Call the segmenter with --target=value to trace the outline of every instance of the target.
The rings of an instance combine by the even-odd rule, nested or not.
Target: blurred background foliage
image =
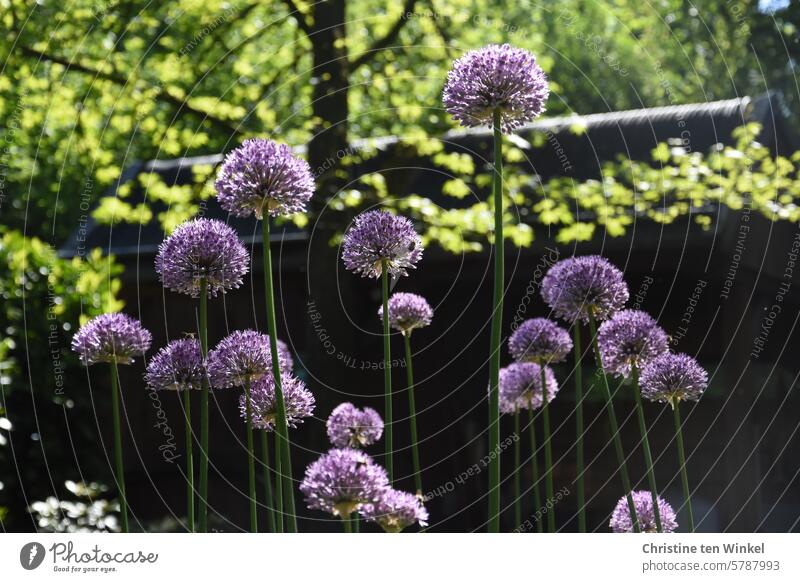
[[[171,2],[0,0],[0,384],[4,406],[43,399],[60,405],[46,408],[51,417],[6,419],[0,407],[0,519],[13,530],[26,520],[6,500],[19,498],[14,470],[50,477],[25,505],[75,480],[72,444],[93,446],[96,426],[87,422],[77,428],[86,434],[66,434],[62,407],[93,407],[88,398],[67,399],[59,388],[57,370],[80,366],[67,347],[74,328],[86,317],[123,307],[116,298],[120,266],[96,249],[68,261],[55,251],[90,218],[106,223],[158,221],[167,232],[192,215],[211,194],[214,166],[195,166],[195,183],[171,188],[152,173],[137,177],[148,194],[145,204],[125,199],[133,184],[123,184],[114,198],[104,194],[135,161],[227,152],[249,136],[267,136],[306,148],[312,167],[344,151],[342,162],[319,176],[320,198],[344,218],[369,201],[382,200],[415,217],[425,238],[452,252],[481,250],[492,225],[487,201],[444,210],[421,193],[397,199],[380,176],[370,175],[348,186],[348,167],[369,158],[371,151],[350,149],[351,140],[394,135],[453,175],[442,192],[459,200],[484,187],[491,176],[466,156],[445,153],[437,137],[454,126],[439,102],[449,64],[465,50],[493,42],[509,42],[533,51],[550,77],[553,91],[546,115],[581,114],[704,101],[779,90],[793,113],[800,112],[795,75],[800,3],[758,0],[657,1],[644,4],[634,0],[406,0],[392,3],[381,0],[175,0]],[[558,241],[588,240],[601,228],[613,236],[622,234],[635,215],[666,223],[691,211],[702,226],[711,225],[706,204],[717,201],[735,209],[747,201],[769,217],[797,220],[798,159],[771,158],[755,139],[756,127],[743,127],[734,146],[691,154],[664,143],[653,152],[653,163],[608,162],[602,181],[555,178],[540,185],[514,166],[525,156],[520,147],[507,147],[509,207],[507,237],[521,247],[534,240],[529,217],[556,227]],[[48,500],[36,519],[60,521],[61,510]],[[50,431],[47,450],[41,445],[43,431]],[[29,313],[47,313],[49,317],[26,320]]]

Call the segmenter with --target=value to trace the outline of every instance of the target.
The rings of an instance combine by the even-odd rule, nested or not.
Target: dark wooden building
[[[753,351],[785,278],[798,225],[749,215],[745,232],[743,213],[721,207],[714,210],[714,228],[703,231],[687,217],[667,226],[639,219],[624,237],[612,238],[599,231],[591,242],[559,247],[532,216],[536,238],[531,248],[507,248],[506,335],[515,318],[548,315],[537,289],[547,263],[574,254],[602,254],[623,269],[631,291],[630,304],[650,312],[672,336],[675,349],[697,356],[710,373],[710,388],[697,405],[684,407],[685,435],[696,517],[702,531],[797,531],[800,506],[797,375],[800,286],[795,280],[786,292],[760,351]],[[414,273],[396,284],[396,289],[424,294],[436,309],[432,326],[413,335],[424,490],[443,491],[428,501],[433,531],[469,531],[483,528],[486,510],[486,474],[462,475],[486,454],[486,404],[492,264],[489,252],[455,256],[431,247]],[[316,416],[294,431],[294,478],[301,479],[305,466],[328,447],[324,423],[333,406],[346,399],[382,410],[381,335],[377,314],[379,286],[339,269],[338,280],[316,281],[308,241],[314,229],[276,228],[271,240],[280,275],[277,280],[281,336],[296,354],[298,373],[317,397]],[[530,151],[530,173],[543,180],[566,172],[579,179],[599,176],[602,163],[620,156],[647,161],[657,143],[676,138],[695,151],[706,151],[717,143],[730,143],[732,130],[750,120],[763,124],[761,142],[783,156],[798,149],[797,137],[775,96],[543,120],[518,132],[523,141],[534,132],[547,132],[546,144]],[[149,523],[184,513],[184,483],[180,467],[163,460],[164,433],[157,426],[159,409],[176,435],[180,455],[182,434],[181,412],[174,395],[163,394],[158,402],[146,397],[138,368],[125,375],[125,405],[131,432],[127,435],[128,483],[134,516]],[[122,295],[128,307],[154,334],[156,347],[195,329],[194,305],[186,298],[161,290],[152,263],[163,233],[157,225],[104,227],[91,224],[85,244],[112,252],[125,267]],[[228,532],[247,527],[245,435],[234,392],[219,392],[212,406],[210,491],[215,527]],[[590,529],[606,532],[609,514],[622,493],[600,395],[590,371],[585,372],[587,489]],[[231,222],[257,256],[244,287],[211,303],[211,344],[235,328],[265,328],[259,236],[255,222],[231,219],[210,199],[203,214]],[[573,369],[564,363],[555,371],[563,387],[553,405],[555,484],[570,492],[556,506],[558,524],[565,531],[576,531]],[[421,192],[443,205],[453,202],[436,193],[444,179],[429,162],[407,153],[396,139],[381,140],[379,154],[354,172],[383,172],[394,193]],[[671,414],[667,406],[646,404],[659,488],[676,509],[682,502]],[[394,370],[398,487],[412,489],[404,369],[400,364]],[[615,400],[633,480],[645,489],[644,468],[629,386],[622,386]],[[169,185],[189,182],[193,164],[219,164],[221,155],[197,159],[159,160],[134,165],[119,179],[121,184],[144,172],[157,171]],[[458,132],[443,136],[448,151],[468,151],[478,159],[491,157],[491,137],[486,131]],[[302,530],[339,529],[325,514],[306,510],[298,491]],[[502,453],[504,508],[513,500],[510,447]],[[528,463],[524,463],[524,518],[534,513]],[[526,435],[522,435],[523,461],[530,457]],[[380,463],[383,444],[369,449]],[[513,528],[511,510],[503,516],[506,529]],[[402,344],[394,337],[392,346],[400,360]],[[504,438],[513,431],[508,419],[503,419]],[[581,134],[570,130],[577,121],[586,128]],[[77,238],[62,252],[75,253]]]

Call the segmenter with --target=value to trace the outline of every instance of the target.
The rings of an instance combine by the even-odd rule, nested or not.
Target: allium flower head
[[[277,417],[277,405],[274,378],[272,374],[267,374],[251,386],[251,415],[253,428],[270,431],[274,430]],[[315,398],[302,381],[289,374],[281,374],[281,386],[284,399],[286,417],[288,426],[293,428],[303,423],[303,419],[312,415],[315,407]],[[241,394],[240,399],[240,413],[242,418],[246,419],[246,394]]]
[[[293,155],[290,147],[267,139],[255,138],[244,141],[242,145],[228,154],[219,171],[215,185],[220,205],[227,211],[239,217],[247,217],[254,213],[259,220],[266,213],[272,216],[288,215],[303,211],[314,190],[314,180],[309,166],[307,162]]]
[[[387,472],[362,451],[350,448],[332,449],[307,467],[300,489],[304,496],[309,509],[319,509],[343,518],[360,509],[362,505],[378,502],[389,485]]]
[[[240,287],[244,275],[248,270],[249,256],[232,228],[218,220],[200,218],[183,223],[160,245],[155,264],[161,283],[168,289],[195,297],[199,296],[202,278],[208,282],[208,296],[215,296],[220,292]]]
[[[563,361],[572,349],[573,343],[567,332],[555,323],[545,318],[535,318],[524,321],[514,332],[509,339],[509,350],[513,358],[518,361],[528,361],[546,365]]]
[[[454,63],[448,75],[443,94],[444,107],[461,125],[469,127],[482,126],[493,127],[493,111],[499,109],[501,117],[501,128],[504,133],[509,133],[524,123],[532,120],[543,113],[550,92],[546,76],[533,55],[522,49],[504,45],[489,45],[481,49],[468,52]]]
[[[205,373],[201,353],[200,342],[196,339],[179,339],[171,342],[160,350],[149,362],[145,376],[145,380],[149,388],[156,390],[170,390],[181,391],[201,388]]]
[[[410,293],[399,292],[393,294],[388,300],[389,320],[390,326],[404,335],[409,335],[415,329],[424,327],[430,324],[433,316],[433,310],[424,298],[416,294]],[[378,308],[378,315],[379,319],[383,319],[383,305]]]
[[[621,271],[601,256],[581,256],[568,258],[558,262],[550,268],[542,282],[541,293],[544,300],[557,316],[570,323],[579,319],[588,323],[590,310],[598,321],[605,320],[621,309],[628,300],[629,292]]]
[[[361,510],[361,515],[366,519],[377,523],[388,533],[398,533],[417,522],[421,527],[427,526],[428,512],[419,497],[413,494],[392,489],[385,489],[377,502],[364,505]]]
[[[87,365],[103,362],[115,362],[119,364],[131,364],[136,356],[142,355],[150,348],[152,337],[139,321],[121,313],[110,313],[95,317],[81,327],[72,339],[72,349],[80,355],[80,359]]]
[[[513,363],[500,370],[499,385],[500,407],[502,413],[509,414],[516,412],[521,409],[538,409],[542,404],[541,368],[539,364],[525,362],[523,363]],[[554,373],[550,368],[545,366],[545,378],[547,385],[548,402],[552,401],[559,389]]]
[[[657,531],[651,491],[632,491],[633,502],[641,533],[653,533]],[[634,531],[627,500],[627,496],[623,496],[618,502],[613,512],[609,525],[614,533],[630,533]],[[675,512],[671,505],[658,495],[657,500],[663,533],[671,533],[676,530],[678,526]]]
[[[366,406],[362,411],[351,403],[345,402],[336,407],[327,420],[327,433],[330,441],[336,448],[343,448],[347,447],[356,448],[367,446],[377,442],[383,433],[384,423],[378,412]]]
[[[601,325],[598,332],[598,340],[603,366],[606,372],[625,377],[630,374],[632,366],[640,368],[655,357],[668,351],[668,338],[666,333],[649,314],[636,310],[622,310]]]
[[[253,383],[268,374],[272,374],[272,364],[270,342],[269,336],[252,330],[235,331],[221,341],[208,355],[208,370],[212,386],[218,388],[243,387],[249,382]],[[283,342],[278,342],[278,355],[281,369],[283,373],[291,372],[291,355]]]
[[[344,239],[342,257],[346,268],[365,277],[378,278],[381,274],[383,260],[387,261],[389,274],[396,278],[407,274],[406,270],[414,267],[421,258],[423,249],[421,239],[414,229],[412,222],[407,218],[379,210],[365,211],[355,218],[354,222],[345,235]]]
[[[674,407],[679,401],[686,400],[696,401],[707,387],[708,381],[708,374],[698,363],[695,359],[685,354],[676,354],[664,353],[648,362],[642,369],[640,380],[642,395],[653,401],[670,402]]]

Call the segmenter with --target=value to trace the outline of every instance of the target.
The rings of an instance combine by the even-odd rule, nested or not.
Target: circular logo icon
[[[29,542],[23,546],[20,552],[20,562],[23,568],[27,570],[33,570],[40,566],[44,559],[46,554],[44,546],[37,542]]]

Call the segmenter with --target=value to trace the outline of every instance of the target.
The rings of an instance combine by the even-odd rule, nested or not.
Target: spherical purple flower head
[[[596,319],[601,321],[607,319],[623,307],[629,296],[628,288],[623,278],[622,272],[605,259],[599,256],[573,257],[560,261],[551,267],[542,282],[541,293],[544,300],[557,316],[570,323],[580,319],[588,323],[590,310]]]
[[[635,491],[631,493],[641,533],[653,533],[657,532],[651,491]],[[613,512],[609,525],[614,533],[633,533],[633,526],[627,500],[627,496],[623,496],[618,502]],[[678,526],[675,512],[671,506],[662,498],[658,495],[657,500],[663,533],[671,533],[676,530]]]
[[[201,388],[205,372],[202,362],[200,343],[195,339],[179,339],[171,342],[160,350],[149,362],[145,376],[145,380],[149,388],[156,390],[170,390],[181,391]]]
[[[532,120],[543,113],[550,92],[546,76],[533,55],[522,49],[504,45],[489,45],[481,49],[469,52],[454,62],[443,91],[444,108],[465,127],[493,126],[493,111],[499,109],[501,117],[501,128],[504,133],[509,133],[524,123]]]
[[[664,353],[648,362],[642,369],[640,380],[642,395],[653,401],[669,402],[674,406],[683,400],[697,401],[708,385],[708,375],[695,359],[685,354],[676,354]]]
[[[307,467],[300,489],[304,496],[309,509],[318,509],[345,518],[365,504],[378,502],[389,485],[387,472],[362,451],[350,448],[332,449]]]
[[[666,333],[648,313],[635,310],[623,310],[601,325],[598,332],[598,340],[603,366],[605,371],[625,378],[630,374],[632,366],[640,368],[657,356],[668,351],[668,338]]]
[[[406,269],[413,268],[421,258],[423,249],[421,239],[414,229],[412,222],[407,218],[379,210],[365,211],[355,218],[354,222],[345,235],[344,239],[342,257],[346,268],[365,277],[378,278],[381,274],[383,260],[387,261],[389,273],[394,277],[407,275]]]
[[[270,337],[252,330],[235,331],[221,341],[208,355],[208,370],[211,383],[214,388],[244,387],[248,382],[253,383],[268,374],[272,374],[272,364],[270,342]],[[291,357],[285,345],[281,341],[278,345],[278,356],[282,374],[288,374],[291,370]]]
[[[383,433],[384,425],[382,418],[373,408],[365,407],[362,411],[351,403],[345,402],[336,407],[327,420],[327,433],[330,441],[336,448],[343,448],[347,447],[356,448],[367,446],[377,442]]]
[[[272,374],[267,374],[257,381],[251,386],[251,415],[253,428],[270,431],[274,430],[277,417],[277,405],[274,378]],[[303,423],[303,419],[312,415],[315,407],[315,398],[302,381],[289,374],[281,374],[281,385],[284,401],[287,423],[289,427],[294,428]],[[246,394],[241,394],[240,399],[240,413],[242,418],[246,420]]]
[[[267,139],[254,138],[244,141],[242,145],[228,154],[218,173],[215,185],[220,205],[227,211],[239,217],[249,217],[252,213],[260,220],[266,212],[272,216],[288,215],[304,211],[306,204],[312,196],[315,185],[311,170],[307,162],[293,155],[290,147]]]
[[[523,409],[538,409],[542,404],[541,368],[539,364],[525,362],[521,363],[513,363],[500,370],[499,383],[500,409],[503,414],[511,414]],[[545,378],[547,385],[548,402],[552,401],[559,389],[554,373],[549,367],[545,367]]]
[[[514,360],[533,362],[541,364],[551,364],[563,361],[572,349],[573,344],[568,332],[550,320],[543,318],[535,318],[524,321],[514,332],[509,339],[509,350]]]
[[[424,327],[430,324],[433,316],[433,310],[424,298],[416,294],[410,293],[399,292],[394,294],[388,299],[389,317],[389,322],[391,327],[405,335],[410,335],[413,330],[419,328]],[[378,316],[382,321],[383,315],[383,306],[378,308]]]
[[[366,519],[377,523],[388,533],[398,533],[417,522],[421,527],[427,526],[429,515],[420,498],[414,494],[391,489],[385,489],[377,502],[363,505],[361,509],[361,515]]]
[[[212,297],[241,285],[243,276],[248,270],[249,256],[232,228],[220,221],[201,218],[182,223],[160,246],[155,264],[160,279],[164,287],[176,292],[187,294],[195,298],[199,296],[202,278],[206,279],[208,286],[208,295]]]
[[[72,349],[77,353],[84,364],[90,365],[102,362],[115,362],[119,364],[131,364],[136,356],[142,355],[150,348],[152,336],[138,321],[125,314],[119,313],[110,313],[95,317],[81,327],[72,339]]]

